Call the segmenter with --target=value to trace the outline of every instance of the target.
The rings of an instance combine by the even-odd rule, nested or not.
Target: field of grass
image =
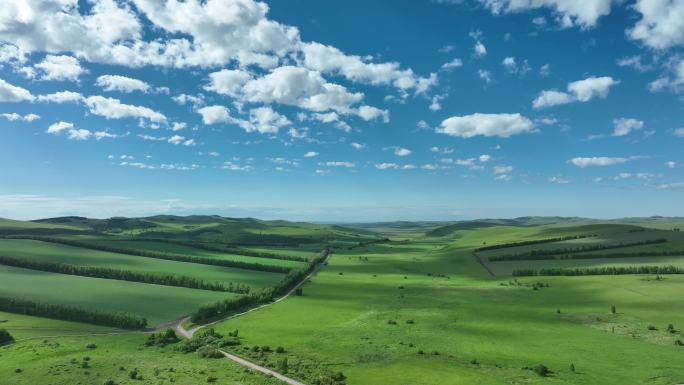
[[[150,325],[153,325],[178,318],[191,312],[202,304],[216,301],[235,295],[230,293],[209,291],[122,281],[101,279],[59,274],[17,268],[4,266],[0,266],[0,296],[29,299],[33,301],[81,307],[94,310],[103,309],[130,312],[147,318]]]
[[[238,269],[227,267],[163,260],[81,248],[58,244],[31,240],[11,239],[0,239],[0,253],[5,256],[27,260],[68,264],[81,266],[102,267],[148,273],[174,274],[187,276],[204,280],[208,282],[241,283],[249,285],[255,289],[273,284],[279,280],[282,275],[275,273]],[[0,287],[4,286],[0,281]]]
[[[472,256],[470,250],[484,241],[507,241],[515,236],[505,232],[498,240],[489,228],[482,234],[477,231],[460,234],[460,242],[439,244],[418,239],[411,243],[375,245],[334,254],[327,268],[303,288],[304,295],[220,324],[220,331],[239,329],[247,345],[282,345],[290,352],[291,360],[314,361],[344,373],[349,384],[499,384],[522,383],[597,384],[675,384],[684,380],[684,368],[680,364],[684,349],[673,344],[680,335],[666,333],[666,325],[684,326],[684,313],[676,310],[684,307],[684,297],[676,295],[684,290],[684,276],[668,276],[661,281],[645,276],[541,277],[520,279],[511,285],[508,279],[490,278]],[[553,377],[541,377],[527,369],[543,363],[554,372]],[[533,291],[533,284],[541,280],[549,286]],[[540,230],[522,229],[529,235]],[[657,326],[657,331],[648,330],[649,325]],[[614,304],[618,314],[610,313]],[[577,372],[569,370],[572,363]]]
[[[264,231],[307,239],[305,229],[312,230],[311,238],[340,232],[330,243],[337,246],[327,265],[303,286],[302,294],[213,326],[222,334],[239,330],[243,346],[227,349],[271,368],[287,356],[291,376],[313,385],[310,368],[331,373],[343,372],[349,385],[556,384],[632,384],[671,385],[684,383],[683,347],[675,345],[684,327],[684,275],[666,275],[659,278],[647,275],[515,278],[508,276],[513,269],[562,264],[577,266],[623,266],[662,264],[684,266],[684,256],[537,261],[487,262],[498,276],[492,277],[473,254],[473,250],[484,245],[596,233],[599,237],[515,247],[515,252],[588,244],[611,244],[665,237],[668,243],[604,250],[600,253],[678,250],[684,239],[677,231],[634,231],[634,224],[596,223],[581,219],[527,218],[512,220],[489,220],[452,224],[418,223],[413,227],[403,222],[368,225],[357,231],[332,226],[251,222],[247,234],[262,225],[274,227]],[[220,384],[277,384],[274,380],[248,373],[228,361],[203,359],[194,354],[181,354],[171,347],[142,347],[146,336],[136,333],[106,336],[66,337],[80,330],[94,332],[112,329],[0,312],[0,327],[10,330],[20,341],[0,348],[0,384],[6,377],[14,384],[48,383],[53,385],[98,384],[110,379],[119,384],[200,384],[215,376]],[[227,298],[231,294],[46,273],[0,266],[0,296],[11,296],[96,309],[106,303],[107,309],[124,310],[145,316],[155,325],[195,310],[202,303]],[[16,248],[23,258],[59,258],[61,262],[85,265],[95,260],[109,267],[133,263],[91,250],[43,250],[28,241],[0,240],[0,250]],[[226,223],[208,226],[205,216],[180,221],[177,217],[145,219],[172,232],[194,231],[195,227],[228,229]],[[324,243],[306,242],[298,246],[266,244],[241,246],[256,251],[307,255]],[[265,345],[285,347],[286,354],[264,354],[242,349]],[[121,233],[152,231],[136,228],[141,222],[120,220],[112,223],[130,227]],[[531,369],[543,363],[553,374],[542,378]],[[149,250],[159,251],[170,244],[144,241]],[[137,366],[144,380],[128,380],[128,372]],[[393,240],[364,245],[359,242],[386,237]],[[488,255],[511,253],[511,249],[482,252]],[[182,253],[197,252],[207,256],[215,253],[189,248]],[[89,368],[82,368],[82,356],[90,356]],[[669,229],[665,223],[657,221],[661,229]],[[371,229],[385,232],[369,235]],[[138,261],[148,258],[126,256]],[[95,350],[84,347],[93,342]]]

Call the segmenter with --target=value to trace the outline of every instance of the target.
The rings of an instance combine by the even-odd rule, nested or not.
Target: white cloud
[[[625,136],[629,134],[634,131],[642,130],[644,126],[644,122],[640,120],[628,118],[618,118],[613,120],[614,129],[612,136]]]
[[[242,88],[248,81],[252,80],[252,75],[248,72],[241,70],[233,70],[223,69],[209,74],[209,84],[204,87],[205,90],[235,97],[242,93]]]
[[[187,124],[183,122],[174,122],[170,128],[173,131],[179,131],[185,129],[187,126]]]
[[[507,174],[512,172],[513,171],[513,167],[509,165],[498,165],[493,168],[495,174]]]
[[[525,75],[532,70],[527,60],[523,61],[522,65],[518,65],[516,61],[515,57],[507,57],[501,62],[506,72],[517,75],[521,76]]]
[[[393,169],[398,169],[400,166],[398,164],[394,163],[378,163],[380,164],[375,164],[375,167],[380,170]]]
[[[396,149],[395,147],[394,154],[397,156],[403,157],[408,156],[412,154],[412,151],[408,149],[399,147],[397,147]]]
[[[146,107],[124,104],[117,99],[98,96],[92,96],[85,98],[85,103],[88,107],[91,113],[97,115],[102,116],[108,119],[135,118],[146,119],[157,123],[166,121],[166,117],[161,113]]]
[[[359,143],[355,142],[352,142],[350,145],[357,150],[360,150],[366,148],[366,145],[364,144]]]
[[[174,145],[179,145],[181,144],[185,146],[194,146],[196,142],[192,139],[187,139],[184,137],[179,135],[175,135],[167,139],[167,142]]]
[[[75,81],[81,76],[85,71],[80,65],[77,59],[73,57],[64,55],[57,56],[55,55],[47,55],[44,60],[34,66],[41,71],[41,80]]]
[[[399,63],[392,62],[375,64],[366,62],[361,56],[347,55],[334,47],[314,42],[301,45],[304,58],[304,66],[320,72],[338,74],[352,81],[377,85],[391,85],[403,91],[413,89],[418,93],[423,93],[437,81],[433,74],[430,78],[422,78],[415,75],[411,69],[401,70]]]
[[[29,91],[25,89],[8,83],[0,78],[0,102],[14,102],[33,101],[35,98]]]
[[[63,132],[67,133],[69,139],[74,140],[86,140],[91,136],[91,132],[87,130],[83,129],[79,129],[75,127],[73,123],[66,122],[60,121],[60,122],[53,124],[48,127],[47,133],[59,135]]]
[[[224,106],[216,105],[212,105],[214,106],[209,106],[198,109],[197,111],[202,117],[203,123],[207,125],[222,123],[230,123],[232,120],[230,116],[228,108]]]
[[[481,79],[487,84],[491,84],[493,81],[491,74],[491,72],[487,70],[479,69],[478,71],[478,75],[480,79]]]
[[[538,97],[533,102],[533,107],[537,109],[575,102],[587,102],[597,97],[602,98],[606,98],[612,86],[619,84],[619,81],[615,80],[611,77],[603,76],[605,77],[591,77],[581,80],[568,83],[567,88],[568,92],[562,92],[554,90],[548,90],[542,91]]]
[[[319,153],[314,151],[310,151],[306,153],[305,152],[304,157],[309,158],[315,157],[319,155]]]
[[[200,106],[204,104],[204,96],[201,94],[197,95],[197,96],[185,94],[181,94],[173,97],[172,96],[172,100],[181,105],[184,105],[188,103],[191,104],[196,107]]]
[[[71,91],[62,91],[54,93],[43,95],[39,95],[37,99],[42,102],[59,103],[57,104],[68,103],[74,103],[83,101],[83,96],[79,93]]]
[[[357,165],[353,162],[345,161],[327,161],[329,162],[325,162],[319,163],[319,166],[337,167],[352,168],[356,166]]]
[[[609,166],[626,163],[633,158],[617,157],[577,157],[569,160],[568,162],[572,164],[581,168],[603,166]]]
[[[651,66],[645,65],[642,62],[642,57],[639,55],[634,55],[636,56],[623,57],[617,60],[616,64],[621,67],[630,67],[635,69],[641,72],[645,72],[651,69]]]
[[[665,164],[668,168],[672,169],[676,167],[677,165],[677,163],[673,161],[667,161]]]
[[[673,131],[674,135],[678,137],[683,137],[684,139],[684,127],[683,127],[676,129]]]
[[[277,133],[280,128],[291,124],[291,121],[284,116],[275,111],[269,107],[259,107],[250,110],[249,121],[237,120],[237,122],[245,131],[250,132],[256,131],[262,133]]]
[[[567,179],[560,176],[553,176],[547,179],[549,183],[558,184],[567,184],[571,182]]]
[[[474,54],[474,56],[479,57],[485,56],[487,54],[487,50],[485,46],[480,40],[476,40],[473,48]]]
[[[125,76],[115,75],[101,75],[96,80],[96,85],[103,88],[104,91],[117,91],[127,93],[138,91],[145,93],[149,92],[150,88],[151,88],[149,84],[143,81]]]
[[[514,135],[533,132],[535,130],[534,125],[529,119],[517,113],[511,114],[506,113],[498,114],[490,114],[476,113],[471,115],[451,117],[443,121],[436,131],[438,133],[465,138],[469,138],[480,135],[490,137],[494,136],[499,137],[506,138]]]
[[[389,113],[387,110],[383,110],[378,108],[366,105],[361,105],[356,111],[357,115],[366,121],[374,120],[380,118],[381,118],[384,123],[388,123],[390,119],[389,118]]]
[[[24,115],[23,116],[17,113],[2,113],[0,116],[1,116],[10,121],[20,121],[31,122],[40,119],[40,116],[36,114],[31,113]]]
[[[443,64],[441,67],[442,70],[450,70],[461,67],[463,64],[462,60],[458,58],[455,58],[450,61]]]
[[[641,18],[632,28],[627,31],[627,35],[631,38],[641,42],[652,49],[662,50],[677,46],[684,44],[684,2],[680,0],[637,0],[633,7],[637,12],[641,14]]]
[[[557,15],[556,20],[562,27],[579,26],[582,28],[587,28],[595,26],[599,18],[609,14],[611,9],[611,4],[617,0],[480,0],[481,3],[491,10],[494,14],[519,12],[541,8],[550,8]]]
[[[491,160],[493,158],[489,155],[483,154],[484,155],[480,155],[478,159],[479,159],[480,162],[485,163]]]

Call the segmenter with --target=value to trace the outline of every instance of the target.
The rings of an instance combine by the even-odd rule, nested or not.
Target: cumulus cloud
[[[309,158],[315,157],[319,155],[319,153],[314,151],[310,151],[306,153],[305,152],[304,157]]]
[[[256,131],[262,133],[277,133],[280,128],[291,124],[290,120],[269,107],[260,107],[250,110],[249,117],[249,121],[238,120],[237,122],[245,131],[250,132]]]
[[[568,162],[580,168],[593,167],[609,166],[626,163],[634,158],[616,157],[577,157],[569,160]]]
[[[681,45],[684,43],[684,2],[677,0],[637,0],[633,7],[637,12],[641,14],[641,17],[633,27],[627,31],[629,37],[640,42],[653,49],[662,50]]]
[[[20,121],[31,122],[40,119],[40,116],[36,114],[30,113],[25,115],[21,115],[17,113],[2,113],[0,116],[10,121]]]
[[[61,104],[64,103],[75,103],[80,102],[84,100],[83,96],[79,93],[71,91],[62,91],[54,93],[37,96],[37,101],[44,102]]]
[[[151,88],[149,84],[143,81],[125,76],[115,75],[101,75],[96,80],[96,85],[103,88],[104,91],[117,91],[127,93],[138,91],[145,93],[149,92],[150,88]]]
[[[542,91],[539,95],[533,102],[533,107],[537,109],[576,102],[587,102],[595,98],[606,98],[612,86],[619,84],[619,80],[615,80],[611,77],[605,76],[603,77],[591,77],[581,80],[568,83],[567,88],[567,92],[563,92],[555,90],[548,90]]]
[[[56,135],[59,135],[64,132],[67,133],[68,138],[72,140],[86,140],[91,136],[91,132],[89,130],[76,128],[73,123],[66,122],[60,121],[49,126],[47,132],[48,133]]]
[[[85,71],[80,65],[78,60],[73,57],[65,55],[47,55],[44,60],[34,66],[36,68],[41,72],[40,80],[77,81],[81,74],[83,74]]]
[[[518,12],[541,8],[550,8],[556,15],[557,22],[563,27],[578,26],[582,28],[587,28],[595,26],[599,18],[609,14],[611,10],[611,4],[618,0],[479,0],[482,4],[496,14]]]
[[[403,157],[408,156],[412,154],[412,151],[408,149],[400,147],[398,147],[394,149],[394,154],[397,156]]]
[[[229,123],[232,121],[227,107],[218,105],[211,106],[207,106],[199,109],[197,111],[202,117],[203,123],[209,125],[223,123]]]
[[[32,101],[36,98],[29,91],[25,89],[11,84],[7,82],[0,78],[0,102],[15,102]]]
[[[149,108],[140,106],[130,105],[122,103],[118,99],[102,97],[103,96],[92,96],[85,98],[84,102],[88,106],[90,113],[110,119],[133,118],[146,119],[153,122],[166,122],[166,117],[162,114]]]
[[[475,113],[471,115],[451,117],[443,121],[436,131],[438,133],[465,138],[470,138],[476,136],[499,137],[506,138],[514,135],[533,132],[535,128],[532,121],[518,113],[508,114],[510,113],[492,114]]]
[[[355,142],[353,142],[350,144],[354,149],[359,150],[361,150],[367,147],[365,146],[367,145],[359,143]]]
[[[443,64],[441,67],[442,70],[450,70],[461,67],[463,64],[462,60],[458,58],[455,58],[450,61]]]
[[[624,136],[628,135],[632,132],[642,130],[644,126],[644,122],[640,120],[628,118],[618,118],[613,120],[613,124],[614,128],[612,135],[615,136]]]

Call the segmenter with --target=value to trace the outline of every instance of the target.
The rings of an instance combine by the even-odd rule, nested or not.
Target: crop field
[[[93,334],[122,333],[126,331],[118,329],[82,323],[56,320],[5,312],[0,312],[0,328],[8,331],[18,340],[74,335]]]

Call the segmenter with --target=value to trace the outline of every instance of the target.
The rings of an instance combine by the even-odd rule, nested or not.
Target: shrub
[[[15,368],[15,373],[22,373],[23,371],[22,369],[18,368],[16,370]]]
[[[646,328],[649,329],[647,330],[654,331],[658,330],[656,326],[652,325],[650,325]]]
[[[677,346],[684,346],[684,342],[682,340],[678,339],[677,339],[674,344]]]
[[[209,346],[203,346],[197,350],[197,354],[204,358],[221,358],[224,356],[223,355],[217,348]]]
[[[415,321],[410,319],[405,321],[407,322],[405,323],[410,324],[414,324],[415,322]]]
[[[419,355],[423,355],[424,353],[424,351],[422,350],[418,350],[418,352],[417,352]]]
[[[13,338],[8,331],[4,329],[0,329],[0,345],[12,342],[14,340]]]
[[[92,343],[89,344],[88,345],[87,343],[86,348],[90,349],[94,349],[97,348],[96,344]]]
[[[394,320],[389,320],[388,319],[387,324],[391,325],[395,325],[398,323]]]
[[[616,309],[615,305],[612,305],[611,308],[611,312],[612,314],[616,314]]]
[[[138,375],[137,369],[136,369],[129,371],[129,378],[132,379],[137,379]]]
[[[672,334],[678,333],[677,332],[677,331],[674,326],[673,324],[669,324],[667,328],[667,331]]]
[[[538,375],[542,377],[545,377],[552,373],[551,372],[545,365],[541,364],[539,364],[533,368],[533,371]]]
[[[207,378],[207,382],[210,383],[214,383],[218,380],[216,379],[218,378],[214,377],[211,376]]]
[[[576,370],[575,365],[572,363],[571,363],[569,368],[572,373],[573,371],[573,374]]]
[[[285,349],[281,346],[278,346],[275,351],[277,353],[285,353]]]
[[[264,352],[271,352],[271,350],[269,346],[265,345],[266,346],[262,346],[261,349]]]
[[[297,296],[301,296],[303,295],[303,291],[302,288],[297,288],[295,291],[295,295]]]
[[[113,380],[110,379],[110,380],[105,381],[103,385],[117,385],[117,383]]]

